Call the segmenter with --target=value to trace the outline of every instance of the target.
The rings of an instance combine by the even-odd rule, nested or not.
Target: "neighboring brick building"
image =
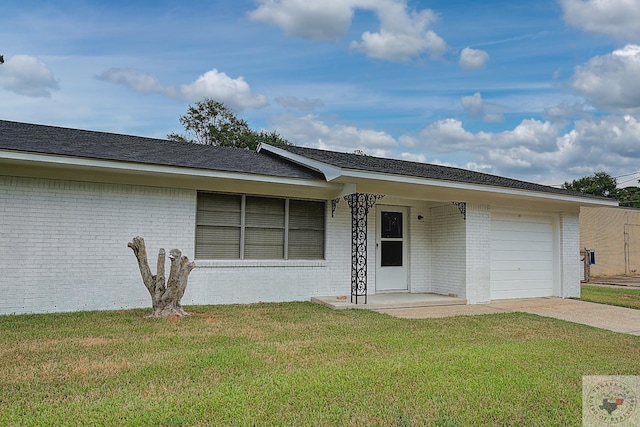
[[[580,244],[582,249],[587,249],[595,251],[595,263],[590,266],[590,276],[640,275],[640,209],[617,207],[582,207],[580,214]]]
[[[289,146],[260,146],[258,152],[64,128],[0,121],[0,314],[146,307],[150,302],[128,243],[136,235],[144,237],[152,264],[159,247],[178,248],[196,261],[182,304],[216,304],[308,300],[313,296],[351,295],[352,300],[364,303],[367,295],[383,292],[437,293],[461,297],[473,304],[497,299],[546,296],[579,297],[579,208],[615,205],[613,201],[531,183],[449,167]]]

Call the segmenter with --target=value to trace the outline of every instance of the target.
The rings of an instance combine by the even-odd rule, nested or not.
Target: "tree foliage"
[[[602,172],[597,172],[592,176],[587,176],[574,180],[571,182],[565,182],[562,186],[562,188],[575,191],[602,197],[616,198],[617,194],[617,180],[608,173],[601,171]]]
[[[617,188],[617,180],[609,174],[605,172],[597,172],[592,176],[586,176],[563,184],[562,188],[589,194],[615,199],[619,201],[620,206],[640,208],[640,188],[634,186],[622,188]]]
[[[640,188],[636,186],[627,187],[618,189],[618,193],[617,198],[620,202],[620,206],[629,207],[640,208]]]
[[[3,64],[4,63],[4,59],[3,55],[0,55],[0,64]]]
[[[260,142],[271,144],[278,144],[291,145],[288,141],[275,132],[255,131],[250,128],[246,121],[237,117],[230,107],[221,102],[206,97],[204,100],[189,106],[186,114],[180,117],[180,122],[184,127],[186,135],[174,133],[167,135],[168,139],[178,141],[209,145],[233,147],[255,150]]]

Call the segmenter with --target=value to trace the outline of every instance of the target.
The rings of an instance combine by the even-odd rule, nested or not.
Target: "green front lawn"
[[[447,426],[532,425],[577,426],[581,424],[582,375],[640,375],[640,338],[533,315],[518,313],[417,320],[399,319],[365,310],[334,311],[308,303],[231,306],[188,307],[193,316],[180,320],[146,319],[147,311],[97,312],[46,315],[0,316],[0,425],[151,425],[174,426],[209,425],[438,425]]]
[[[620,306],[636,309],[640,309],[640,289],[607,287],[603,286],[599,286],[581,285],[581,300],[591,302]]]

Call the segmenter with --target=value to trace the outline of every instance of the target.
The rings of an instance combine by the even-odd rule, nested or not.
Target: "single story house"
[[[596,207],[586,206],[581,209],[580,216],[580,243],[582,249],[587,249],[593,252],[593,259],[594,263],[590,265],[590,276],[640,275],[640,209],[621,207]]]
[[[580,295],[579,216],[580,207],[615,206],[614,201],[521,181],[456,168],[291,146],[261,145],[257,152],[98,132],[5,121],[0,124],[0,314],[115,309],[151,306],[133,254],[126,244],[135,236],[144,236],[153,269],[158,248],[178,248],[197,263],[182,301],[187,304],[220,304],[308,300],[314,296],[345,296],[363,305],[369,295],[384,292],[433,293],[458,296],[473,305],[496,299],[551,296],[576,297]]]

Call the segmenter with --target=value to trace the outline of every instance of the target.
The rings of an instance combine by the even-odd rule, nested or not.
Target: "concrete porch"
[[[323,305],[332,309],[349,309],[347,308],[378,310],[383,309],[406,308],[427,307],[461,305],[467,305],[467,299],[430,293],[379,293],[368,296],[367,304],[364,303],[364,297],[359,297],[358,304],[350,303],[350,295],[340,296],[326,296],[312,297],[311,302]]]

